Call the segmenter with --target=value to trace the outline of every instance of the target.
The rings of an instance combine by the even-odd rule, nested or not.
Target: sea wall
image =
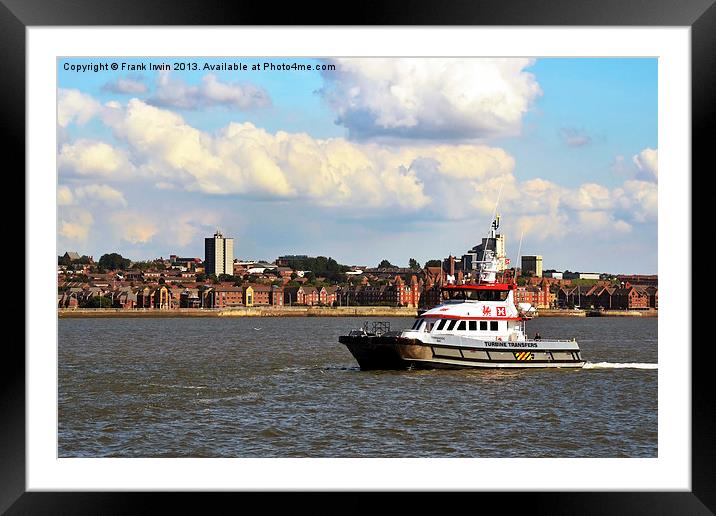
[[[537,311],[537,317],[586,317],[586,311],[582,310],[556,309],[541,309]]]
[[[538,317],[658,317],[658,310],[651,309],[645,310],[580,310],[558,309],[540,309],[537,314]]]
[[[587,312],[587,317],[658,317],[658,310],[652,309],[646,310],[595,310]]]
[[[245,317],[396,317],[417,317],[417,310],[413,308],[393,307],[375,307],[371,306],[359,307],[257,307],[222,309],[176,309],[172,310],[136,309],[58,309],[58,318],[105,317]]]
[[[417,310],[413,308],[367,306],[355,307],[313,307],[307,306],[275,307],[264,306],[260,307],[221,309],[181,309],[167,310],[145,309],[58,309],[58,317],[63,318],[106,317],[288,317],[417,317]],[[594,311],[559,309],[543,309],[538,311],[536,317],[658,317],[658,310],[614,310]]]

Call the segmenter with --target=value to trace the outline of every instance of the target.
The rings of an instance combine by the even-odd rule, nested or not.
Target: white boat
[[[500,279],[498,268],[499,260],[494,251],[486,247],[482,260],[476,263],[477,278],[474,284],[444,285],[441,290],[443,299],[441,304],[419,315],[411,328],[400,331],[390,331],[389,323],[374,323],[339,337],[339,342],[346,345],[362,369],[459,368],[578,368],[585,365],[576,339],[566,340],[527,338],[525,324],[534,311],[529,307],[515,305],[515,291],[517,286],[513,278],[503,273]],[[488,240],[494,237],[499,221],[495,218]]]

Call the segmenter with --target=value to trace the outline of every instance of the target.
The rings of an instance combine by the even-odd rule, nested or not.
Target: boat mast
[[[481,272],[478,273],[477,284],[482,283],[482,273],[485,268],[487,252],[491,241],[495,241],[495,251],[490,253],[491,257],[490,263],[494,263],[494,258],[496,257],[497,247],[496,232],[499,227],[499,222],[500,218],[497,212],[498,207],[504,183],[502,183],[497,197],[490,228],[488,235],[483,247],[481,260],[477,262],[477,268],[475,268]]]

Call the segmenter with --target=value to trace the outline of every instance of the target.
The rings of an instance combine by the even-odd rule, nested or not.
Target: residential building
[[[204,265],[206,274],[215,274],[217,277],[222,274],[233,275],[234,271],[233,264],[233,255],[234,245],[233,238],[226,238],[218,231],[210,238],[205,238],[205,258]]]
[[[207,308],[224,308],[235,307],[244,305],[244,289],[240,287],[225,285],[216,285],[204,289],[200,294],[202,307]]]
[[[523,255],[521,261],[521,271],[523,275],[530,274],[537,277],[542,277],[542,255]]]
[[[628,283],[634,285],[658,286],[658,275],[617,275],[617,280],[621,283]]]
[[[269,301],[270,305],[275,306],[283,306],[284,302],[284,289],[279,286],[273,285],[271,288]]]

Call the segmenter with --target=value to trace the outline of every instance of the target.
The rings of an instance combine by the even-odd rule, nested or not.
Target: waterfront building
[[[521,271],[523,275],[528,274],[528,273],[534,276],[541,277],[542,275],[542,255],[523,255],[521,263]]]
[[[635,285],[658,286],[658,275],[617,275],[617,280],[622,283]]]
[[[283,306],[284,302],[284,290],[281,286],[272,285],[270,293],[270,304],[273,306]]]
[[[205,289],[201,292],[201,305],[205,308],[220,308],[240,306],[244,305],[244,289],[240,287],[220,285],[216,285]]]
[[[579,279],[598,280],[600,279],[601,275],[598,273],[579,273]]]
[[[77,252],[73,251],[67,251],[62,257],[71,261],[79,260],[81,257]]]
[[[206,274],[213,274],[218,277],[221,274],[233,275],[234,271],[233,264],[233,238],[226,238],[218,231],[210,238],[205,238],[205,259],[204,264]]]

